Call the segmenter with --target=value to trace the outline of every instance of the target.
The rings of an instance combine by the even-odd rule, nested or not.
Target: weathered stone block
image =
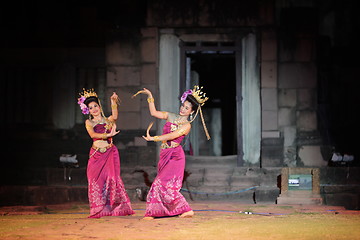
[[[310,111],[304,110],[306,111],[297,111],[297,119],[296,123],[297,127],[300,131],[312,131],[317,129],[317,116],[315,111]]]
[[[261,163],[262,167],[279,167],[283,166],[283,161],[282,163],[283,155],[283,146],[262,146],[261,151],[262,155],[261,156]]]
[[[262,171],[263,169],[263,173],[259,176],[260,178],[260,187],[263,188],[272,188],[277,187],[275,188],[279,191],[281,186],[280,179],[281,171],[281,167],[264,167],[263,165]]]
[[[291,62],[289,61],[298,62],[310,62],[315,60],[316,49],[314,41],[315,37],[309,36],[301,36],[299,35],[292,39],[292,45],[290,48],[285,42],[283,38],[281,42],[280,43],[280,53],[279,55],[280,61],[285,62]]]
[[[119,129],[127,130],[130,129],[139,129],[140,127],[140,112],[127,112],[123,111],[122,113],[121,111],[121,116],[119,116],[117,123]]]
[[[261,63],[261,87],[264,88],[276,88],[277,86],[277,63],[274,61],[265,61]]]
[[[110,87],[134,86],[136,86],[140,85],[140,68],[135,66],[125,66],[127,67],[121,66],[113,66],[107,68],[107,86]]]
[[[279,108],[279,126],[291,126],[296,125],[296,118],[295,109],[293,108]]]
[[[269,138],[265,139],[262,139],[262,146],[283,146],[284,140],[283,138]]]
[[[297,93],[296,89],[280,89],[278,94],[279,98],[279,107],[295,107],[297,104]]]
[[[309,131],[301,131],[299,130],[297,134],[297,144],[300,145],[322,145],[323,142],[321,137],[319,131],[315,130]]]
[[[339,193],[335,194],[325,194],[323,195],[327,205],[339,206],[343,206],[347,209],[353,209],[358,210],[360,207],[360,194],[358,193]]]
[[[325,166],[327,165],[327,161],[324,161],[321,154],[320,147],[321,146],[302,146],[299,150],[299,154],[298,152],[299,157],[306,167],[318,167]]]
[[[151,28],[141,28],[141,33],[142,37],[156,37],[157,35],[157,28],[153,28],[149,27]]]
[[[277,59],[277,41],[275,37],[272,37],[269,35],[265,36],[264,36],[261,42],[261,57],[263,61],[276,61]]]
[[[119,118],[121,118],[125,116],[124,112],[135,112],[140,111],[140,107],[141,101],[140,97],[132,98],[131,97],[134,93],[134,92],[133,88],[127,88],[123,87],[125,88],[119,88],[117,89],[117,93],[120,99],[124,99],[118,109],[119,111]]]
[[[302,110],[305,109],[315,109],[316,103],[316,90],[314,89],[298,89],[298,109]]]
[[[157,43],[155,38],[146,38],[141,41],[141,61],[144,62],[150,62],[155,63],[157,59]]]
[[[360,168],[358,167],[349,167],[351,168],[345,167],[322,167],[324,168],[320,168],[321,182],[323,184],[345,185],[348,184],[354,185],[358,185],[360,182]]]
[[[260,179],[258,175],[256,176],[248,177],[250,176],[244,176],[234,175],[229,179],[230,181],[230,185],[234,187],[247,187],[258,186],[260,183]]]
[[[267,138],[280,138],[280,132],[278,131],[262,131],[262,139]]]
[[[266,202],[275,203],[280,192],[279,188],[275,187],[260,187],[255,190],[255,196],[254,196],[256,203],[262,202]]]
[[[157,69],[155,64],[143,64],[141,67],[141,84],[156,84],[157,80]]]
[[[297,131],[295,126],[287,126],[289,127],[284,127],[284,146],[294,146],[295,144],[296,139],[297,135]]]
[[[269,130],[278,130],[278,111],[262,111],[262,130],[268,131]]]
[[[262,99],[261,97],[262,105],[262,109],[265,110],[270,110],[274,111],[277,110],[278,106],[277,95],[277,89],[275,88],[263,88],[262,90],[261,88],[261,93]]]
[[[301,88],[315,88],[317,83],[317,74],[316,67],[314,63],[280,63],[279,66],[279,73],[278,71],[279,79],[279,88],[294,88],[292,89]]]
[[[106,61],[107,65],[135,65],[139,63],[138,58],[137,51],[138,45],[133,44],[125,42],[113,41],[115,42],[110,43],[106,45]]]

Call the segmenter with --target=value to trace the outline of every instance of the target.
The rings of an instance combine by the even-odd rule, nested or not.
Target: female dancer
[[[88,193],[90,208],[90,214],[89,218],[99,218],[103,216],[122,216],[134,214],[131,204],[120,175],[120,159],[117,147],[113,143],[112,137],[119,133],[116,129],[115,121],[118,117],[117,103],[119,99],[115,92],[110,99],[111,101],[112,115],[107,118],[105,117],[99,100],[96,93],[93,90],[87,91],[85,89],[78,101],[83,114],[90,114],[88,119],[85,122],[86,129],[89,135],[93,140],[93,144],[90,150],[90,154],[87,167],[88,189]]]
[[[198,87],[193,90],[189,90],[184,93],[181,99],[182,104],[180,108],[179,114],[170,113],[156,110],[152,93],[145,88],[137,93],[143,93],[148,95],[149,110],[151,115],[157,118],[168,120],[163,128],[163,135],[157,136],[150,136],[148,128],[147,135],[142,137],[148,141],[162,142],[161,146],[160,157],[157,168],[158,173],[148,193],[147,198],[146,210],[144,220],[151,220],[157,217],[170,216],[174,216],[178,215],[183,218],[188,217],[192,217],[194,213],[180,191],[184,174],[185,164],[185,154],[180,144],[183,139],[190,131],[191,125],[188,119],[195,111],[198,112],[200,107],[200,103],[202,104],[208,99],[201,95]]]

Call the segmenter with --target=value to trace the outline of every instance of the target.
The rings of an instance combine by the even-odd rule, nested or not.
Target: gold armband
[[[154,98],[152,97],[148,97],[150,98],[147,98],[148,103],[154,103]]]
[[[117,104],[111,104],[111,108],[115,110],[117,109]]]
[[[160,141],[159,136],[154,136],[153,138],[154,140],[152,141],[156,142],[159,142]]]
[[[93,127],[91,124],[90,124],[86,123],[85,126],[88,131],[94,128]]]
[[[103,139],[107,139],[108,137],[107,138],[107,133],[103,133],[102,136]]]
[[[179,137],[185,134],[185,129],[179,129],[178,131]]]

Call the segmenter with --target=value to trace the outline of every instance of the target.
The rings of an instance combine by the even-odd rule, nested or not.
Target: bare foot
[[[155,218],[153,217],[143,217],[142,220],[153,220]]]
[[[186,212],[180,215],[179,217],[182,218],[191,218],[194,214],[194,213],[191,209],[191,211]]]

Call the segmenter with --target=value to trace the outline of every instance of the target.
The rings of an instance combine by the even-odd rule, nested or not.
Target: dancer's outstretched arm
[[[118,106],[119,98],[118,96],[114,91],[111,97],[110,97],[112,113],[109,117],[108,119],[111,121],[116,121],[118,118]]]
[[[165,134],[158,136],[150,136],[149,130],[147,131],[147,135],[145,136],[141,136],[147,141],[170,141],[183,135],[187,135],[190,131],[191,127],[191,124],[189,123],[185,123],[187,124],[184,124],[178,129],[177,130],[167,134]]]
[[[155,104],[154,103],[154,99],[152,94],[151,91],[145,88],[142,88],[144,89],[140,92],[145,94],[149,96],[148,97],[147,100],[149,105],[149,109],[151,116],[161,119],[167,119],[168,117],[168,112],[164,112],[156,110]]]

